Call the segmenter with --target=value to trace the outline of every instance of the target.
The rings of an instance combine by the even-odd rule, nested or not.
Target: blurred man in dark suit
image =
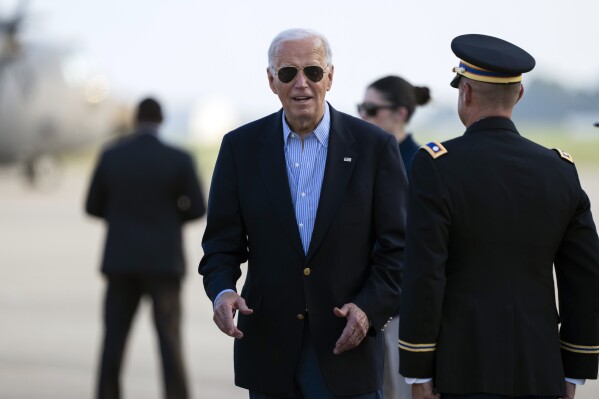
[[[150,97],[139,103],[136,118],[136,132],[110,146],[104,151],[94,172],[86,203],[86,213],[106,220],[108,229],[102,265],[102,270],[108,282],[104,307],[104,339],[98,383],[98,398],[118,398],[120,394],[119,378],[125,345],[132,320],[141,298],[148,295],[153,304],[154,321],[160,344],[166,398],[187,398],[188,394],[181,343],[180,328],[181,314],[180,287],[185,268],[182,245],[182,225],[187,221],[200,218],[205,212],[205,202],[191,155],[160,142],[157,135],[163,116],[159,103]]]

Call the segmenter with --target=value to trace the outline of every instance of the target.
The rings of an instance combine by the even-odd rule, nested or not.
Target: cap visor
[[[460,79],[461,79],[461,75],[457,74],[456,75],[450,83],[450,85],[451,87],[458,88]]]

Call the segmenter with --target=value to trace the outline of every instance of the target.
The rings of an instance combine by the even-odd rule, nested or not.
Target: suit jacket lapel
[[[352,148],[352,144],[354,139],[351,133],[344,123],[341,115],[330,106],[331,118],[331,126],[325,171],[314,228],[311,239],[306,261],[309,262],[321,243],[340,203],[346,190],[355,165],[358,159],[358,155]]]
[[[270,125],[265,128],[261,135],[261,147],[256,154],[260,172],[264,180],[268,195],[270,197],[275,213],[280,221],[282,226],[292,243],[295,249],[303,256],[305,255],[301,242],[290,192],[285,159],[283,142],[282,111],[272,115]]]

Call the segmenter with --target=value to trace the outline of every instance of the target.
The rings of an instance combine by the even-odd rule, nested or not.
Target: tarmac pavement
[[[104,282],[98,270],[105,231],[103,221],[85,216],[83,206],[91,164],[76,168],[68,167],[58,187],[40,190],[29,188],[13,173],[0,173],[0,399],[80,399],[94,397],[97,364],[102,330],[101,317]],[[201,278],[197,273],[197,266],[202,254],[200,246],[205,220],[189,224],[184,231],[188,269],[183,291],[184,314],[183,323],[184,347],[192,397],[210,399],[247,399],[247,392],[233,385],[233,340],[220,332],[213,322],[211,304],[204,293]],[[123,398],[162,398],[162,386],[159,351],[152,322],[150,304],[143,301],[134,322],[127,349],[122,379]]]
[[[103,297],[104,283],[98,269],[105,230],[103,223],[84,214],[83,207],[91,165],[68,166],[58,187],[53,189],[35,190],[28,187],[13,173],[0,173],[0,399],[77,399],[93,397],[101,333],[101,302]],[[202,254],[200,244],[205,220],[186,226],[185,235],[188,273],[184,286],[184,345],[192,398],[209,399],[247,399],[247,392],[233,385],[233,340],[221,333],[212,321],[212,311],[196,269]],[[133,326],[127,349],[122,380],[124,399],[161,399],[162,386],[158,349],[148,303],[143,303]],[[581,171],[581,179],[593,203],[599,207],[599,169]],[[599,399],[599,383],[590,381],[578,390],[577,399]]]

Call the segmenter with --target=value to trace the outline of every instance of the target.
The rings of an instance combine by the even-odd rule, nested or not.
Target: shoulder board
[[[552,149],[557,152],[560,156],[563,159],[573,164],[575,164],[574,163],[572,155],[560,149],[556,148]]]
[[[429,143],[420,147],[420,149],[424,149],[425,150],[430,154],[433,159],[435,159],[447,153],[448,152],[447,150],[441,143],[437,142],[429,142]]]

